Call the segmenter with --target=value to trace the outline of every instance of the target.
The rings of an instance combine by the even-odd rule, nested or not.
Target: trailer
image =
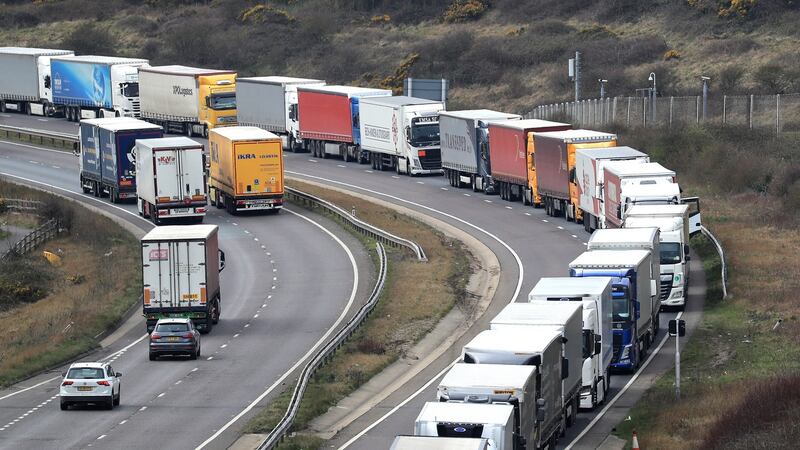
[[[389,450],[493,450],[495,446],[490,446],[489,440],[485,438],[440,437],[397,435]]]
[[[201,332],[208,333],[219,320],[221,311],[221,302],[219,274],[225,267],[225,254],[219,249],[218,234],[218,225],[185,225],[181,226],[157,226],[141,238],[143,294],[143,314],[146,320],[147,332],[151,333],[158,319],[171,317],[190,318]]]
[[[483,191],[487,193],[495,193],[494,186],[492,182],[489,149],[488,121],[519,120],[521,116],[514,114],[484,109],[476,110],[448,111],[440,114],[440,122],[442,166],[445,175],[453,187],[469,186],[475,191]]]
[[[607,163],[604,169],[604,178],[603,195],[605,202],[605,222],[608,228],[621,228],[627,211],[631,207],[635,205],[673,205],[681,203],[680,188],[675,178],[675,172],[662,166],[658,163],[640,163],[629,161],[621,161]]]
[[[322,86],[326,84],[324,80],[278,76],[264,76],[262,77],[238,77],[236,83],[237,124],[244,126],[254,126],[279,135],[283,142],[283,148],[292,151],[300,150],[299,142],[298,101],[297,86]]]
[[[442,102],[403,96],[369,97],[360,100],[360,121],[361,151],[372,162],[373,170],[395,169],[398,174],[414,175],[427,174],[437,174],[441,172],[441,162],[439,113],[445,109]]]
[[[137,119],[127,118],[83,119],[79,126],[80,164],[80,184],[84,193],[93,193],[95,197],[108,196],[113,204],[125,199],[136,199],[136,162],[135,147],[137,139],[163,138],[163,128]]]
[[[530,186],[534,194],[541,196],[541,202],[548,216],[562,216],[569,220],[580,222],[583,214],[578,206],[578,189],[575,177],[575,151],[581,148],[590,149],[612,147],[616,146],[617,137],[613,134],[580,129],[555,132],[533,133],[533,143],[534,163],[536,175],[536,186]]]
[[[3,69],[3,74],[0,78],[0,113],[14,111],[31,115],[50,116],[56,113],[57,109],[53,103],[51,69],[50,71],[51,58],[57,56],[74,56],[74,52],[66,50],[16,47],[0,47],[0,65]]]
[[[188,219],[198,223],[202,222],[206,213],[207,195],[204,149],[203,145],[186,137],[168,137],[157,139],[141,139],[136,141],[136,178],[137,210],[141,216],[148,217],[157,225],[166,220]]]
[[[141,109],[143,118],[164,127],[167,132],[192,136],[208,137],[209,130],[219,127],[236,125],[237,116],[236,105],[236,71],[221,70],[172,65],[141,68],[139,72],[141,91]]]
[[[426,402],[414,422],[414,435],[421,436],[455,438],[485,438],[495,443],[491,450],[521,450],[515,442],[514,409],[510,404],[481,404],[438,402]]]
[[[533,155],[529,151],[528,145],[529,137],[535,132],[562,131],[572,129],[570,124],[534,119],[527,120],[495,121],[489,123],[489,152],[492,179],[499,192],[501,199],[512,201],[522,200],[523,204],[529,205],[541,203],[534,195],[531,186],[536,186],[535,170],[532,159]],[[530,173],[534,175],[531,179]]]
[[[360,115],[360,99],[368,97],[384,97],[393,95],[391,90],[335,85],[297,87],[300,136],[303,148],[311,152],[313,157],[326,159],[329,155],[341,157],[345,161],[353,160],[362,163],[369,162],[368,154],[361,151]]]
[[[113,117],[140,117],[139,70],[150,66],[147,59],[143,59],[88,55],[80,56],[52,56],[50,62],[53,103],[66,117],[68,121],[78,122],[82,119]]]
[[[620,146],[598,149],[577,149],[575,153],[575,165],[579,207],[583,214],[583,221],[584,229],[589,233],[597,229],[606,228],[605,203],[603,196],[604,174],[605,165],[611,162],[626,161],[645,163],[650,161],[646,154],[627,146]]]

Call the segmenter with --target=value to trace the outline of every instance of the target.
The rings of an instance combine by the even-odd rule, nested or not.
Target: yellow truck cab
[[[200,114],[200,121],[205,124],[208,130],[210,130],[218,126],[227,126],[236,125],[237,121],[236,100],[235,89],[236,91],[236,73],[226,73],[228,74],[202,76],[198,77],[198,84],[200,92],[198,98]]]

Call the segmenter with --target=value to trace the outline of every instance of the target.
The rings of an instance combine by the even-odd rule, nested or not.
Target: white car
[[[102,405],[109,410],[120,403],[121,389],[120,378],[122,374],[114,371],[110,364],[98,362],[73,363],[64,375],[60,389],[60,402],[61,410],[67,410],[71,404],[82,403],[88,403]]]

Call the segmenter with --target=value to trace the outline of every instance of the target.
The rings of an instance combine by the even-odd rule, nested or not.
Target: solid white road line
[[[336,321],[318,341],[290,368],[277,380],[228,422],[202,443],[196,447],[196,450],[202,449],[212,442],[251,410],[285,380],[292,373],[310,356],[316,351],[338,327],[345,318],[354,302],[357,291],[359,279],[356,261],[351,251],[341,239],[317,222],[304,215],[288,209],[283,210],[287,212],[307,221],[327,234],[343,248],[349,258],[353,272],[353,283],[350,296],[347,303]]]

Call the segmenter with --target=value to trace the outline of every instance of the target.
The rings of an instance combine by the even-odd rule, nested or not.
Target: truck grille
[[[612,333],[612,347],[613,351],[612,362],[618,362],[620,357],[620,353],[622,349],[623,345],[623,339],[622,334]]]
[[[138,101],[132,101],[133,116],[137,118],[139,118],[141,114],[139,113],[141,112],[140,107],[140,102]]]
[[[440,149],[428,149],[425,156],[419,158],[421,166],[425,170],[439,170],[442,168],[441,161],[441,153]]]
[[[660,300],[665,301],[669,296],[672,288],[673,282],[673,278],[671,274],[668,278],[661,278],[660,283]]]

